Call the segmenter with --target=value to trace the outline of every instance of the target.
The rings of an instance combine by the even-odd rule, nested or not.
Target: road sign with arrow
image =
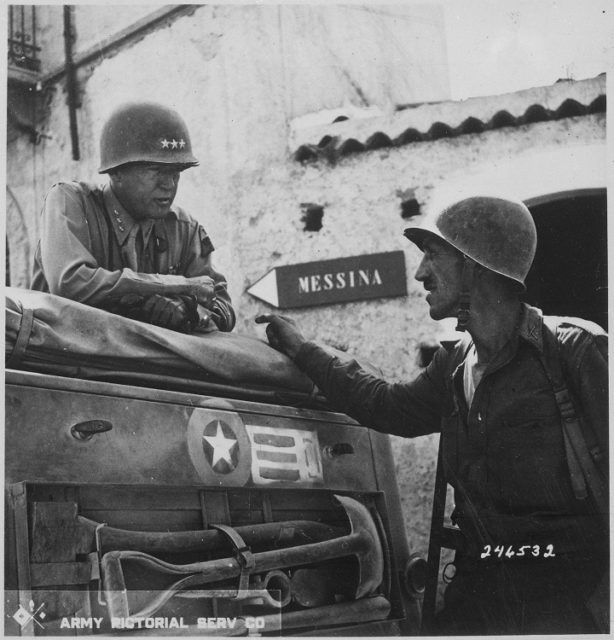
[[[407,294],[405,259],[403,251],[390,252],[364,255],[275,267],[246,290],[249,294],[277,308],[295,308],[388,297],[403,296]]]

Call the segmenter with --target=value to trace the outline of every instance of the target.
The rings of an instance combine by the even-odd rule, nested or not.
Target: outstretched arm
[[[443,377],[445,352],[441,352],[426,370],[410,383],[390,383],[367,372],[355,360],[343,361],[306,339],[294,321],[274,314],[269,314],[256,317],[256,323],[268,323],[266,333],[270,345],[289,356],[310,377],[326,396],[335,409],[346,413],[364,425],[383,432],[407,437],[411,437],[439,431],[444,391]]]

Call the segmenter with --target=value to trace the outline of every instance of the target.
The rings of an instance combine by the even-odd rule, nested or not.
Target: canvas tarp
[[[28,290],[6,287],[6,338],[5,351],[7,368],[21,369],[84,378],[94,378],[113,373],[134,373],[133,379],[150,374],[187,379],[223,382],[236,387],[279,388],[310,394],[314,389],[313,383],[284,355],[257,339],[232,333],[214,332],[202,334],[184,334],[125,318],[54,295]]]

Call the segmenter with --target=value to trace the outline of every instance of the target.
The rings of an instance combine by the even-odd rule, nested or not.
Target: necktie
[[[139,271],[143,273],[152,273],[155,271],[153,257],[153,248],[152,244],[153,236],[151,232],[147,242],[145,245],[143,230],[140,226],[136,238],[136,243],[135,247],[137,256],[137,262],[139,266]]]

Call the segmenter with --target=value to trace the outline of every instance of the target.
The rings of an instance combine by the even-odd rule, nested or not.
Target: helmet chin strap
[[[456,331],[466,331],[470,316],[470,291],[472,286],[475,262],[464,254],[463,259],[463,268],[461,278],[461,292],[459,302],[459,308],[457,314],[457,322]]]

